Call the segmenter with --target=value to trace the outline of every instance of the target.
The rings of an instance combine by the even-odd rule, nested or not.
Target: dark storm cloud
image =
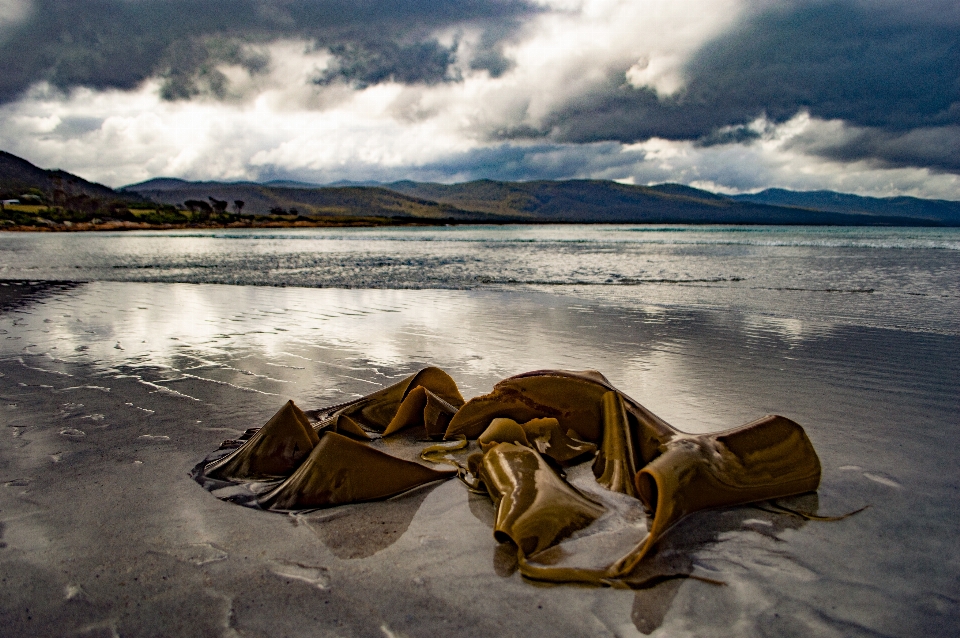
[[[401,44],[392,42],[378,43],[372,46],[355,43],[335,45],[329,49],[337,58],[337,63],[315,81],[319,84],[327,84],[339,79],[361,88],[387,81],[393,81],[410,84],[415,83],[435,84],[448,78],[448,70],[455,57],[456,45],[447,48],[435,41]]]
[[[163,75],[166,79],[165,98],[187,98],[203,85],[218,94],[226,81],[215,69],[222,62],[240,64],[255,72],[264,68],[268,61],[261,56],[244,53],[243,43],[262,43],[284,37],[312,38],[319,47],[337,47],[347,55],[341,66],[347,80],[362,83],[391,78],[407,82],[435,82],[443,78],[452,53],[429,38],[430,31],[471,22],[494,33],[536,9],[524,0],[403,0],[388,2],[367,0],[77,0],[36,0],[29,18],[6,32],[0,46],[0,102],[14,99],[36,81],[45,80],[62,89],[81,87],[131,89],[150,76]]]
[[[960,173],[960,126],[929,127],[903,131],[891,131],[875,128],[846,129],[833,136],[801,136],[791,142],[791,146],[804,152],[842,161],[853,161],[867,159],[882,167],[902,167],[921,166],[937,171]]]
[[[880,2],[800,2],[755,16],[740,28],[726,34],[701,49],[686,69],[688,80],[684,89],[675,96],[659,99],[652,90],[623,84],[625,69],[614,69],[605,85],[556,112],[539,132],[559,141],[578,142],[609,140],[632,142],[656,136],[671,139],[698,139],[705,144],[743,141],[754,135],[742,126],[763,115],[771,122],[784,122],[803,110],[820,119],[841,119],[854,128],[874,131],[850,138],[849,145],[833,145],[829,154],[850,159],[871,158],[894,165],[923,165],[957,171],[960,160],[920,146],[910,148],[909,130],[960,125],[960,12],[955,4],[933,0],[915,5]],[[929,139],[917,135],[916,143],[925,145]],[[524,137],[513,132],[507,137]]]
[[[333,183],[343,180],[361,180],[385,183],[402,180],[429,182],[457,182],[487,179],[506,181],[519,181],[585,178],[598,174],[613,179],[629,174],[623,167],[641,162],[645,154],[641,151],[624,152],[619,143],[608,142],[589,144],[534,144],[526,145],[504,144],[455,153],[421,165],[389,166],[364,163],[348,163],[319,170],[297,169],[268,165],[261,168],[256,177],[257,181],[288,180],[318,183]]]

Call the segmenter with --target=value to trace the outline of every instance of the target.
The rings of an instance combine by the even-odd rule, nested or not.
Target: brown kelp
[[[230,454],[209,464],[204,471],[207,476],[229,480],[266,480],[290,475],[318,443],[319,438],[306,416],[292,401],[288,401],[280,410],[241,447]]]
[[[261,505],[269,508],[286,510],[324,507],[387,498],[421,485],[455,475],[455,470],[434,470],[418,463],[397,458],[334,432],[324,434],[310,455],[290,477],[261,499]]]
[[[453,379],[439,368],[426,368],[389,387],[355,401],[305,413],[289,402],[265,425],[229,451],[196,466],[195,479],[213,489],[248,486],[247,504],[274,510],[312,509],[387,498],[435,481],[458,475],[473,490],[487,493],[496,507],[494,538],[515,544],[521,573],[533,579],[611,584],[628,581],[631,573],[671,527],[687,515],[703,510],[783,497],[818,489],[820,462],[802,427],[783,416],[767,416],[739,428],[713,434],[691,435],[677,430],[616,389],[599,371],[540,370],[511,377],[495,385],[491,393],[464,401]],[[625,515],[632,520],[645,514],[646,525],[612,530],[611,521]],[[592,473],[578,472],[576,482],[566,475],[591,460]],[[424,439],[456,440],[454,444],[434,444],[422,450]],[[582,550],[592,544],[604,552]]]

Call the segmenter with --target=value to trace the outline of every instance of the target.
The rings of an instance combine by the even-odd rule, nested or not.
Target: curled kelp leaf
[[[441,437],[445,432],[450,421],[459,408],[422,385],[418,385],[411,390],[401,402],[395,414],[383,432],[384,438],[408,427],[420,425],[424,426],[428,435],[432,437]]]
[[[363,441],[368,441],[372,439],[363,428],[351,417],[345,414],[338,414],[333,418],[324,423],[324,429]]]
[[[636,485],[639,498],[654,515],[650,534],[652,543],[684,516],[698,510],[742,504],[788,496],[816,490],[820,482],[821,466],[812,444],[801,426],[792,420],[776,415],[769,415],[743,427],[714,434],[679,437],[670,443],[662,455],[639,471],[636,477]]]
[[[572,430],[565,434],[561,431],[558,420],[554,418],[545,418],[533,419],[522,424],[508,418],[497,418],[492,420],[486,430],[478,437],[477,441],[484,453],[498,443],[505,442],[516,443],[537,449],[541,454],[548,456],[562,465],[596,451],[596,445],[577,440]]]
[[[462,434],[472,439],[480,435],[494,418],[509,418],[519,423],[546,417],[557,419],[563,431],[574,430],[580,439],[597,442],[601,434],[600,398],[609,388],[609,383],[596,371],[575,372],[559,371],[539,371],[509,378],[496,384],[490,394],[474,398],[461,407],[450,423],[445,436],[449,438]]]
[[[628,575],[673,525],[686,516],[701,510],[743,504],[788,496],[817,490],[821,472],[819,460],[803,428],[786,417],[771,415],[736,429],[705,435],[678,435],[665,445],[660,456],[639,471],[635,479],[636,494],[652,514],[649,531],[631,551],[604,569],[571,568],[560,564],[549,552],[521,561],[520,570],[526,577],[561,582],[576,581],[609,584]]]
[[[246,481],[266,480],[289,476],[320,440],[305,414],[291,400],[286,403],[266,424],[252,435],[244,444],[228,455],[210,463],[204,469],[204,474],[212,478],[223,480]]]
[[[350,427],[382,433],[387,430],[398,416],[401,406],[408,395],[420,386],[455,410],[464,404],[464,400],[459,391],[454,380],[444,371],[435,367],[428,367],[388,387],[353,401],[314,412],[314,416],[324,424],[335,422],[338,428],[345,424]],[[422,414],[427,405],[420,406],[418,411],[414,407],[423,399],[416,397],[407,408],[406,416]],[[413,423],[398,423],[392,429],[391,433]]]
[[[383,499],[431,482],[456,475],[456,470],[435,470],[415,462],[403,460],[375,449],[369,445],[356,441],[333,432],[326,432],[301,466],[284,482],[260,500],[261,507],[284,510],[327,507],[336,505]]]
[[[528,447],[532,447],[527,438],[525,428],[512,419],[506,418],[495,418],[477,439],[482,451],[487,452],[499,443],[515,443]]]
[[[485,453],[479,470],[481,479],[497,509],[494,535],[500,542],[513,541],[522,556],[529,556],[554,545],[571,534],[586,527],[603,513],[603,507],[587,498],[557,476],[538,452],[528,447],[511,443],[498,443]]]

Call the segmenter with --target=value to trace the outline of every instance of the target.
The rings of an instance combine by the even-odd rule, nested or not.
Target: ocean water
[[[566,226],[176,233],[0,234],[0,279],[0,292],[0,620],[10,635],[345,636],[954,636],[960,621],[960,535],[956,523],[960,494],[955,452],[960,445],[959,232],[934,229]],[[394,501],[338,508],[310,518],[257,512],[217,500],[189,479],[189,469],[225,439],[263,424],[287,398],[307,409],[337,403],[387,386],[427,364],[449,370],[466,397],[482,394],[503,377],[538,368],[599,369],[620,389],[681,430],[704,433],[734,427],[768,413],[780,413],[804,425],[824,465],[821,488],[796,506],[828,516],[870,507],[840,522],[807,521],[749,506],[696,515],[674,530],[645,568],[651,575],[683,573],[711,580],[673,579],[641,591],[539,585],[524,581],[491,532],[492,507],[453,480]]]
[[[654,226],[564,225],[560,226],[463,226],[432,228],[324,229],[54,234],[0,234],[0,278],[240,284],[244,285],[355,288],[414,288],[540,290],[636,306],[644,304],[741,310],[778,317],[958,334],[960,322],[960,229],[755,226]]]

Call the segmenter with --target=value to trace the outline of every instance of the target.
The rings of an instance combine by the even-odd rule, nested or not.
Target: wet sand
[[[953,636],[960,623],[957,447],[960,351],[955,335],[779,318],[745,311],[614,304],[537,292],[309,289],[150,283],[92,283],[79,285],[35,285],[0,291],[0,613],[4,635],[153,636],[547,636],[877,636]],[[640,592],[525,582],[516,572],[512,555],[492,539],[490,503],[451,480],[395,499],[295,517],[256,511],[218,500],[190,479],[189,470],[222,441],[263,423],[289,398],[309,410],[382,388],[429,363],[450,371],[466,397],[484,393],[500,378],[536,368],[599,369],[618,387],[682,430],[702,432],[732,427],[775,411],[803,424],[824,463],[819,495],[798,500],[796,505],[828,516],[870,505],[863,513],[835,523],[810,522],[748,506],[697,515],[680,524],[645,567],[650,576],[684,573],[723,583],[671,578]]]

